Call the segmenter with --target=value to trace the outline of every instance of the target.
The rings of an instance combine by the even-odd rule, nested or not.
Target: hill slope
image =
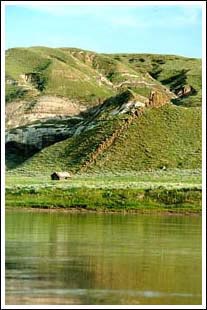
[[[74,172],[84,171],[91,172],[131,172],[143,170],[166,168],[178,168],[182,169],[197,168],[201,168],[201,110],[197,108],[188,109],[165,104],[163,107],[145,110],[143,114],[135,118],[125,129],[120,131],[120,129],[126,121],[126,119],[116,118],[97,120],[89,125],[86,130],[65,140],[54,144],[44,149],[29,159],[20,167],[20,171],[37,171],[68,170]],[[119,133],[108,147],[103,147],[103,141],[109,141],[110,137],[119,130]],[[102,144],[102,151],[98,152],[98,156],[94,156],[97,152],[96,151]],[[86,165],[87,161],[90,164]]]
[[[158,169],[164,166],[175,168],[201,168],[201,60],[167,55],[131,54],[123,54],[105,55],[73,48],[59,48],[33,47],[9,49],[6,53],[6,124],[8,129],[6,135],[6,161],[8,169],[17,168],[17,171],[35,172],[57,170],[69,170],[73,172],[89,171],[94,172],[109,171],[118,172]]]
[[[201,106],[201,60],[175,56],[139,54],[120,54],[110,55],[102,54],[71,48],[60,48],[33,47],[29,48],[13,48],[6,51],[6,126],[9,128],[25,125],[42,118],[65,116],[71,115],[72,110],[74,114],[101,103],[106,99],[112,96],[124,91],[129,88],[135,92],[143,96],[148,98],[151,90],[158,90],[161,92],[169,94],[175,104],[187,106]],[[75,110],[72,108],[76,106]]]
[[[160,82],[168,88],[179,97],[174,100],[175,104],[184,106],[189,107],[201,106],[202,102],[202,64],[201,59],[189,58],[178,56],[173,55],[145,54],[116,54],[110,56],[128,65],[136,71],[146,71],[155,79]]]

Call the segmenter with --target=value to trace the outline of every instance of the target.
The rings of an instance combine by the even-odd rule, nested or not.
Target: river
[[[201,243],[202,237],[200,216],[186,216],[111,214],[77,213],[19,210],[6,210],[6,278],[5,282],[6,290],[6,305],[138,305],[188,305],[201,304],[202,260]]]

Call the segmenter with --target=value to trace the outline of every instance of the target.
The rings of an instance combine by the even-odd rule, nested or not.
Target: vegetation
[[[14,85],[7,85],[6,97],[5,98],[6,103],[10,102],[14,100],[21,99],[25,98],[27,93],[27,90],[26,90],[21,87]]]
[[[69,180],[62,180],[55,182],[50,179],[50,173],[46,172],[44,173],[40,171],[24,171],[22,168],[21,174],[19,170],[8,171],[6,174],[6,188],[13,188],[16,186],[20,187],[29,186],[34,186],[38,188],[46,186],[56,185],[62,188],[78,187],[99,188],[137,188],[135,189],[144,188],[144,189],[151,188],[156,188],[161,186],[168,189],[189,188],[196,186],[197,188],[201,188],[201,169],[188,169],[184,170],[176,169],[145,171],[139,171],[120,173],[118,172],[114,173],[110,172],[106,173],[95,173],[97,174],[82,173],[72,174],[72,178]]]
[[[163,91],[162,84],[166,85],[170,90],[175,91],[186,84],[192,86],[195,91],[190,96],[181,98],[175,103],[186,106],[201,106],[201,60],[170,55],[130,54],[114,54],[110,55],[102,54],[71,48],[60,48],[32,47],[30,48],[13,48],[6,51],[6,75],[18,82],[21,74],[33,73],[37,74],[37,89],[46,94],[53,94],[75,99],[80,101],[88,105],[95,104],[115,94],[125,87],[132,87],[136,92],[148,96],[151,82],[154,77],[153,85]],[[9,89],[6,85],[6,95]]]
[[[35,82],[37,89],[45,94],[59,95],[79,100],[83,103],[85,102],[95,104],[99,98],[106,98],[113,94],[113,90],[104,85],[100,86],[98,80],[99,74],[91,66],[87,66],[79,60],[74,58],[71,54],[61,49],[57,49],[42,47],[33,47],[31,48],[19,48],[9,49],[6,53],[6,75],[14,79],[18,82],[20,79],[20,75],[29,73],[35,75]],[[7,86],[6,88],[6,94],[7,92]]]
[[[128,130],[118,137],[114,144],[105,152],[99,157],[94,165],[90,167],[90,171],[100,171],[105,170],[114,172],[118,170],[125,171],[135,171],[151,169],[174,168],[186,169],[201,168],[201,141],[202,137],[201,132],[201,109],[190,109],[178,108],[175,106],[163,106],[163,108],[147,110],[142,116],[138,118],[129,126]]]
[[[37,93],[33,94],[33,87],[38,93],[63,96],[77,100],[81,104],[86,104],[89,109],[84,115],[86,121],[84,125],[90,127],[79,134],[43,150],[31,158],[25,157],[21,160],[15,160],[15,164],[10,163],[14,158],[13,154],[8,154],[7,159],[8,167],[15,167],[20,164],[25,169],[37,170],[66,169],[77,172],[92,155],[102,141],[110,137],[117,128],[121,127],[128,115],[111,116],[111,110],[130,100],[134,100],[136,94],[148,98],[152,90],[159,90],[162,94],[166,93],[166,87],[175,92],[186,85],[190,85],[195,92],[187,96],[171,99],[176,105],[188,107],[198,107],[187,110],[181,107],[177,108],[173,105],[169,105],[158,110],[147,111],[141,118],[133,122],[126,131],[121,134],[114,142],[112,146],[99,156],[93,166],[88,167],[93,171],[113,170],[113,172],[120,171],[132,171],[161,168],[162,167],[196,168],[201,166],[201,109],[201,64],[201,60],[169,55],[131,54],[121,54],[107,55],[71,48],[59,48],[33,47],[29,48],[17,48],[9,49],[6,53],[6,78],[15,81],[15,85],[6,84],[6,100],[11,101],[30,96],[30,103],[23,111],[32,113]],[[100,103],[105,99],[101,114],[91,120],[91,105]],[[25,86],[19,86],[22,82],[20,78],[21,74],[30,74],[31,89]]]
[[[92,165],[88,166],[87,171],[93,173],[102,173],[107,172],[120,173],[154,169],[171,168],[189,169],[196,168],[201,168],[201,110],[198,108],[187,109],[171,105],[167,105],[157,109],[149,109],[141,116],[134,120],[128,128],[120,134],[111,146],[98,156],[96,160]],[[104,139],[108,137],[118,128],[122,125],[125,120],[114,116],[111,120],[107,118],[107,107],[105,110],[106,115],[104,119],[101,113],[91,128],[77,135],[60,142],[54,144],[44,149],[27,160],[18,168],[18,171],[35,171],[68,170],[74,172],[78,172],[86,161],[90,159],[93,153]]]
[[[49,175],[38,175],[34,176],[24,175],[8,175],[6,179],[6,202],[7,206],[25,206],[29,207],[58,208],[56,207],[104,211],[123,211],[132,210],[140,212],[162,211],[179,212],[201,212],[201,178],[199,170],[188,170],[180,172],[178,169],[166,172],[162,171],[146,172],[124,175],[83,175],[74,175],[71,180],[51,181]]]
[[[173,102],[177,104],[188,107],[197,106],[201,106],[202,100],[202,76],[201,72],[202,66],[201,59],[189,58],[178,56],[173,55],[145,54],[116,54],[111,56],[116,59],[118,58],[120,61],[125,63],[138,72],[142,71],[146,71],[155,79],[165,85],[174,92],[180,88],[185,85],[191,85],[195,91],[189,96],[185,96],[178,99]]]
[[[26,188],[14,191],[7,190],[6,195],[6,202],[8,206],[23,206],[30,207],[55,208],[59,207],[64,208],[78,208],[82,209],[103,211],[112,210],[123,211],[132,210],[143,211],[147,212],[153,209],[157,211],[188,212],[197,212],[201,211],[201,190],[196,188],[192,189],[165,190],[161,189],[155,190],[119,189],[87,189],[87,192],[83,186],[83,188],[69,189],[47,188],[36,190],[33,188]]]
[[[100,54],[73,48],[30,47],[9,49],[6,53],[6,101],[11,105],[17,100],[21,99],[27,103],[21,113],[32,113],[38,98],[44,95],[67,97],[87,110],[74,120],[58,119],[35,122],[32,126],[40,126],[49,128],[51,125],[74,128],[69,138],[45,147],[40,151],[20,143],[16,149],[14,143],[9,145],[6,161],[8,168],[6,182],[6,203],[11,206],[52,207],[71,207],[89,210],[125,210],[132,209],[140,211],[158,210],[194,212],[200,212],[201,208],[201,88],[201,60],[171,55],[127,54]],[[158,108],[149,108],[133,111],[133,105],[138,104],[142,106],[154,91],[160,94],[160,98],[166,98],[170,102]],[[74,177],[69,181],[52,182],[49,178],[52,171],[70,171]],[[190,90],[185,94],[184,89]],[[24,125],[18,129],[25,129]],[[18,109],[23,108],[18,104]]]

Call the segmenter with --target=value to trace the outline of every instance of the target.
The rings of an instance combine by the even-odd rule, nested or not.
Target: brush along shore
[[[202,207],[201,173],[197,170],[188,170],[184,171],[173,171],[143,172],[132,175],[76,175],[69,180],[51,181],[48,176],[44,175],[40,176],[6,175],[6,206],[11,207],[20,207],[52,209],[60,209],[103,212],[112,212],[117,211],[146,213],[151,212],[195,213],[201,213]]]

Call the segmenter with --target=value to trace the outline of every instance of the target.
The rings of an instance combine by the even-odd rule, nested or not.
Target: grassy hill
[[[173,101],[175,104],[185,106],[187,107],[192,106],[201,106],[202,100],[202,78],[201,80],[202,72],[202,63],[201,59],[189,58],[178,56],[173,55],[145,54],[114,54],[116,55],[111,55],[114,59],[118,60],[128,65],[136,71],[143,71],[143,72],[147,71],[152,77],[166,86],[172,91],[176,93],[185,85],[191,85],[193,89],[192,93],[188,96],[183,96]]]
[[[92,171],[99,171],[104,170],[116,172],[118,170],[125,171],[136,171],[152,169],[159,169],[164,167],[169,168],[178,168],[182,169],[191,168],[201,168],[201,109],[186,109],[170,105],[166,105],[158,109],[152,109],[145,112],[141,117],[136,119],[129,127],[127,131],[122,134],[108,151],[103,153],[97,160],[96,163],[89,168]]]
[[[193,90],[191,94],[178,99],[175,103],[187,106],[197,106],[201,105],[201,60],[197,59],[175,56],[140,54],[117,54],[109,55],[96,53],[73,48],[60,48],[33,47],[29,48],[13,48],[6,51],[6,100],[7,102],[17,99],[24,98],[29,100],[32,97],[45,94],[54,95],[75,99],[89,106],[96,104],[113,95],[129,87],[133,90],[142,95],[149,95],[149,89],[156,88],[163,90],[164,85],[175,93],[179,91],[182,86],[187,85],[191,85]],[[24,75],[28,75],[29,79],[28,84],[24,79]]]
[[[65,99],[59,103],[68,105],[65,110],[69,109],[70,100],[76,104],[76,112],[78,105],[85,107],[85,111],[81,113],[82,119],[78,125],[75,134],[71,137],[32,153],[20,160],[17,158],[22,156],[22,149],[12,148],[12,154],[7,154],[6,162],[18,172],[32,172],[36,173],[54,170],[68,170],[74,172],[83,172],[100,173],[105,172],[120,173],[166,168],[192,169],[201,168],[201,60],[170,55],[128,54],[100,54],[73,48],[60,48],[32,47],[30,48],[17,48],[9,49],[6,53],[6,109],[10,115],[10,125],[12,129],[12,116],[21,120],[24,113],[28,113],[28,105],[30,108],[29,113],[38,115],[41,105],[41,113],[45,111],[45,115],[53,113],[55,118],[54,105],[49,106],[49,100],[56,102],[58,97]],[[166,98],[170,103],[158,108],[145,109],[138,117],[134,115],[135,105],[141,105],[148,101],[152,93],[158,93],[161,99]],[[61,117],[58,121],[62,127],[67,120],[61,122]],[[19,114],[15,114],[12,107],[19,111]],[[27,125],[24,117],[24,128],[25,132]],[[8,163],[15,160],[15,164]]]
[[[195,108],[188,109],[171,105],[166,105],[160,108],[147,110],[130,124],[126,131],[124,131],[116,138],[111,146],[105,150],[89,165],[83,171],[95,173],[107,172],[118,173],[133,172],[143,170],[160,169],[164,167],[169,168],[192,169],[201,168],[201,108]],[[100,143],[108,137],[115,131],[120,128],[125,120],[115,117],[110,120],[99,119],[92,127],[76,136],[57,143],[44,149],[29,159],[20,167],[19,171],[32,172],[60,170],[68,170],[72,172],[79,172],[86,161],[90,160]]]
[[[32,86],[37,90],[39,95],[46,94],[53,94],[77,99],[82,102],[90,102],[94,103],[97,98],[105,98],[113,94],[113,91],[106,85],[99,85],[98,80],[99,76],[95,70],[89,66],[86,65],[77,58],[73,57],[73,55],[64,50],[42,47],[34,47],[30,48],[15,48],[11,49],[6,52],[6,78],[14,81],[14,85],[8,85],[6,88],[6,96],[7,102],[20,97],[28,99],[29,91],[24,89],[26,85],[22,85],[20,75],[33,74]],[[23,92],[25,91],[24,95],[19,95],[21,90]],[[16,95],[11,96],[12,90]],[[31,96],[34,96],[33,92]]]

